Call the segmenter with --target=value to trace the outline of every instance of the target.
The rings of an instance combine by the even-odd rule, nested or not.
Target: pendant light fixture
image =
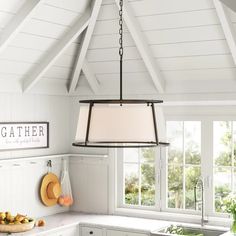
[[[119,41],[120,49],[119,47],[120,65],[120,98],[112,100],[80,100],[80,110],[76,136],[73,146],[88,147],[105,147],[109,148],[142,147],[147,147],[164,145],[165,146],[170,145],[165,140],[165,128],[164,117],[161,108],[154,105],[164,102],[161,100],[149,100],[123,99],[122,77],[123,73],[122,68],[123,70],[123,0],[120,0],[119,7],[120,5],[119,16],[119,33],[120,37]]]

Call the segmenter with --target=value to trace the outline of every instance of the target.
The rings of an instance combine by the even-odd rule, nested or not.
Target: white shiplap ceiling
[[[23,92],[70,95],[107,96],[117,95],[119,79],[118,34],[118,8],[115,0],[94,1],[86,0],[9,0],[0,2],[0,92]],[[221,3],[216,0],[124,0],[127,8],[126,21],[124,37],[125,52],[124,57],[124,91],[127,96],[156,96],[168,99],[185,98],[196,95],[196,99],[212,95],[212,99],[216,99],[219,94],[221,98],[230,94],[235,98],[236,90],[236,69],[232,54],[234,54],[234,42],[227,30],[227,26],[217,5]],[[226,12],[230,26],[231,33],[236,35],[236,14],[227,7]]]

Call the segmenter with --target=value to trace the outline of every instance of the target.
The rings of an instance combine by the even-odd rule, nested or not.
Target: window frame
[[[163,179],[162,184],[163,188],[161,189],[162,195],[162,201],[161,206],[162,204],[162,209],[160,209],[164,212],[173,213],[177,213],[193,215],[199,215],[202,213],[199,211],[197,211],[189,209],[185,209],[169,208],[168,205],[168,195],[167,197],[168,191],[168,152],[165,148],[161,149],[162,163],[162,170],[163,168],[162,175],[161,173]],[[178,117],[166,117],[166,122],[171,121],[179,121],[183,122],[190,121],[196,121],[200,122],[201,130],[201,161],[200,165],[201,169],[201,177],[202,175],[202,129],[202,120],[199,119],[195,117],[177,116]]]
[[[201,121],[201,176],[204,180],[205,188],[205,215],[208,217],[217,217],[228,218],[229,214],[225,213],[221,213],[215,212],[214,191],[214,167],[213,144],[213,121],[236,121],[236,117],[232,115],[225,116],[221,115],[214,115],[216,116],[208,115],[166,115],[166,121]],[[123,176],[123,158],[121,149],[117,149],[117,180],[116,184],[117,190],[117,198],[116,207],[119,208],[134,209],[147,210],[159,212],[173,213],[191,215],[199,215],[202,213],[200,211],[181,209],[168,208],[167,201],[168,201],[167,196],[167,152],[163,147],[162,149],[156,148],[156,179],[159,181],[156,181],[156,188],[161,190],[156,192],[156,203],[155,207],[139,206],[135,206],[123,204],[120,200],[123,196],[123,192],[120,191],[120,187],[123,183],[119,176]]]

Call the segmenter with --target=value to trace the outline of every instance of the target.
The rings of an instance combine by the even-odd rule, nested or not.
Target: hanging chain
[[[119,4],[120,8],[119,13],[119,27],[120,25],[119,32],[119,37],[120,35],[119,42],[120,48],[119,48],[120,64],[120,100],[122,100],[123,99],[122,94],[122,82],[123,66],[123,0],[120,0]]]
[[[120,0],[119,7],[120,5],[119,16],[119,26],[120,26],[119,31],[120,39],[119,37],[119,42],[120,46],[119,51],[120,58],[122,61],[123,57],[123,0]]]

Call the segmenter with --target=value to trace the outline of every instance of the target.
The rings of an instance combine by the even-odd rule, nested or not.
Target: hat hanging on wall
[[[51,173],[49,173],[44,176],[41,184],[40,193],[42,202],[47,206],[51,206],[56,205],[59,197],[60,197],[61,193],[61,186],[58,178],[55,174]]]
[[[49,171],[43,178],[41,183],[40,192],[41,199],[44,205],[49,206],[51,206],[56,205],[60,196],[62,191],[61,189],[61,185],[57,176]],[[48,167],[51,168],[51,161],[48,162]]]

